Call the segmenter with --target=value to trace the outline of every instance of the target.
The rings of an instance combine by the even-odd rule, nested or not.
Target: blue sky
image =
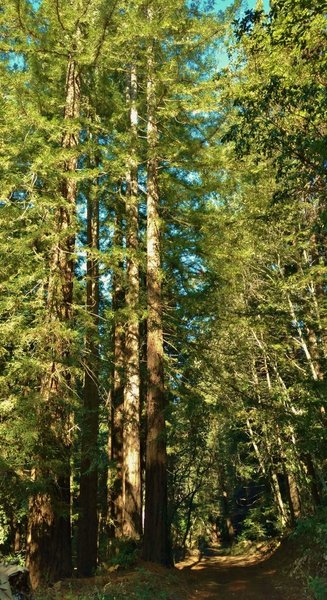
[[[233,0],[215,0],[214,5],[216,10],[220,10],[223,11],[227,8],[233,4]],[[228,58],[227,54],[222,47],[217,58],[218,66],[220,68],[226,66],[228,62]],[[242,13],[250,9],[254,9],[257,3],[257,0],[243,0],[242,5]],[[269,0],[263,0],[264,7],[265,11],[269,11]]]
[[[215,5],[218,10],[223,10],[225,9],[232,4],[232,0],[215,0]],[[250,9],[254,8],[256,4],[256,0],[248,0],[244,2],[244,8],[246,9]],[[269,6],[269,0],[264,0],[264,6],[265,10],[268,10]]]

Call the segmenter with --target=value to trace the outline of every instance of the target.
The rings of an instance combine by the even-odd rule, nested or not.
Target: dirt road
[[[177,565],[187,580],[191,593],[188,600],[230,600],[234,599],[243,600],[301,600],[305,597],[302,590],[293,581],[281,573],[281,566],[278,555],[266,558],[259,556],[244,557],[216,556],[205,557],[196,562],[191,560]]]
[[[294,568],[295,547],[287,542],[282,544],[273,554],[271,547],[263,546],[256,555],[234,556],[221,556],[218,549],[212,548],[209,555],[200,559],[192,558],[177,564],[175,569],[168,569],[158,564],[139,562],[136,568],[128,570],[114,570],[92,578],[82,579],[74,578],[58,583],[52,590],[51,599],[56,600],[103,597],[103,598],[145,598],[153,600],[159,600],[160,597],[174,600],[307,600],[302,583],[297,579],[291,578],[289,574]],[[43,596],[38,596],[39,600],[43,600]]]

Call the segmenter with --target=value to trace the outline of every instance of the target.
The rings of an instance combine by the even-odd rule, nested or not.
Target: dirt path
[[[49,595],[54,600],[65,600],[83,597],[96,598],[95,591],[107,598],[141,598],[140,592],[144,592],[144,598],[155,600],[164,597],[172,600],[306,600],[304,585],[299,580],[290,577],[289,573],[294,570],[294,559],[296,555],[296,548],[288,542],[281,544],[274,553],[267,546],[263,546],[259,554],[242,556],[221,556],[216,549],[210,549],[211,554],[198,560],[194,558],[177,564],[175,569],[168,570],[164,567],[156,564],[139,562],[137,567],[127,570],[112,570],[92,578],[82,579],[73,578],[56,584]],[[43,596],[38,596],[39,600],[43,600]]]
[[[295,588],[294,581],[282,575],[279,569],[279,562],[274,556],[266,558],[258,555],[249,557],[243,556],[238,557],[218,556],[204,557],[199,562],[187,561],[176,566],[182,571],[192,592],[187,600],[227,600],[235,598],[242,600],[301,600],[303,591]]]

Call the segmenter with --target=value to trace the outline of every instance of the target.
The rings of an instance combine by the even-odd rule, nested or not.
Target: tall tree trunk
[[[289,472],[288,475],[288,484],[290,496],[290,499],[292,504],[295,521],[296,520],[301,517],[301,500],[297,483],[296,478],[293,472]]]
[[[266,446],[267,450],[269,454],[269,459],[271,463],[269,471],[269,481],[273,494],[278,511],[279,512],[282,524],[284,526],[286,522],[286,513],[284,505],[282,498],[277,474],[274,468],[272,460],[270,454],[270,445],[269,445],[266,433],[265,432]],[[251,440],[262,474],[266,476],[267,472],[263,457],[260,452],[259,447],[255,439],[255,436],[249,419],[247,419],[247,426],[250,436]]]
[[[278,480],[278,476],[275,469],[273,465],[271,465],[270,471],[270,475],[271,481],[270,479],[271,486],[280,517],[282,526],[285,526],[287,521],[287,517],[285,508],[280,489],[279,481]]]
[[[284,445],[282,439],[279,427],[277,423],[276,428],[276,437],[278,444],[283,472],[285,485],[286,494],[288,502],[289,508],[289,523],[290,527],[294,528],[296,523],[296,519],[300,516],[300,500],[297,486],[295,476],[291,469],[286,457],[286,453],[284,449]]]
[[[68,175],[76,170],[77,162],[76,156],[72,155],[65,163],[64,167],[67,174],[62,183],[61,189],[62,201],[55,214],[55,225],[58,235],[52,253],[48,285],[47,310],[47,326],[49,330],[48,349],[51,358],[42,380],[40,392],[40,404],[38,408],[38,429],[39,433],[38,452],[34,473],[35,483],[39,490],[30,500],[29,513],[27,559],[33,589],[41,583],[47,583],[70,575],[72,570],[70,507],[70,437],[71,419],[69,401],[71,386],[71,375],[67,365],[71,354],[71,345],[68,332],[72,319],[75,238],[72,231],[75,212],[77,189],[76,181]],[[70,59],[67,66],[66,89],[65,120],[71,121],[79,118],[80,102],[80,87],[78,66],[74,60]],[[62,147],[73,150],[78,145],[78,134],[72,133],[69,127],[62,141]],[[67,329],[58,334],[62,325]]]
[[[111,538],[118,538],[123,536],[123,437],[124,415],[124,379],[125,357],[125,340],[124,329],[121,310],[124,305],[124,288],[122,280],[123,268],[124,268],[123,261],[120,260],[113,273],[113,296],[112,305],[114,313],[113,346],[113,375],[111,399],[111,459],[114,464],[113,475],[109,478],[111,479],[110,502],[110,518],[111,526],[109,530]],[[114,243],[115,247],[122,249],[123,241],[122,207],[117,202],[115,221],[115,226]]]
[[[294,305],[291,299],[290,294],[287,297],[290,309],[290,313],[293,321],[296,325],[299,341],[300,346],[301,346],[308,363],[314,381],[318,381],[318,380],[323,378],[321,371],[320,366],[317,362],[312,355],[312,351],[307,344],[301,327],[295,311]]]
[[[155,81],[154,44],[151,42],[148,53],[147,94],[147,138],[148,150],[147,173],[147,307],[148,311],[147,328],[147,371],[148,375],[147,404],[146,480],[145,485],[145,518],[143,555],[145,560],[151,561],[168,565],[172,563],[169,540],[167,506],[167,467],[166,444],[165,410],[164,367],[161,284],[160,235],[158,174],[158,132],[156,116],[156,106],[157,102]],[[149,22],[153,19],[151,7],[148,13]]]
[[[141,499],[141,517],[142,529],[144,532],[144,497],[143,490],[145,490],[146,453],[146,415],[147,393],[147,321],[145,318],[140,324],[140,455],[141,477],[141,486],[142,490]],[[140,282],[142,290],[146,291],[146,277],[145,273],[142,273]]]
[[[185,529],[181,545],[183,550],[183,559],[185,556],[186,547],[187,539],[188,537],[191,529],[192,523],[192,517],[194,505],[194,499],[198,491],[197,487],[192,493],[189,498],[188,500],[188,504]]]
[[[86,343],[86,359],[82,429],[81,456],[80,494],[79,503],[79,521],[77,559],[78,574],[86,577],[94,574],[97,564],[97,538],[98,528],[97,505],[98,479],[98,440],[99,418],[99,384],[98,380],[99,364],[98,330],[99,326],[99,274],[98,259],[95,254],[99,247],[99,205],[97,195],[97,185],[92,183],[87,204],[87,245],[88,249],[87,262],[87,279],[86,283],[87,299],[88,327]]]
[[[251,423],[249,417],[246,422],[247,423],[247,427],[251,441],[253,447],[260,467],[261,471],[263,475],[266,475],[266,470],[263,457],[262,456],[258,445],[255,439],[255,437]]]
[[[314,463],[312,458],[309,453],[304,453],[301,457],[304,464],[306,468],[310,481],[310,487],[313,507],[315,511],[321,504],[321,497],[320,488],[316,471]]]
[[[266,420],[264,420],[262,425],[265,445],[269,463],[269,481],[280,517],[282,526],[285,526],[287,521],[287,517],[285,508],[280,488],[278,477],[274,463],[274,459],[272,453],[270,439],[268,433]],[[263,341],[259,339],[254,329],[252,330],[252,334],[256,342],[262,353],[267,385],[269,392],[271,392],[271,381],[267,359],[264,348]],[[258,387],[258,377],[255,365],[253,365],[253,379],[255,387]],[[261,402],[259,392],[257,391],[258,400]],[[254,448],[258,457],[258,449]],[[264,464],[260,467],[265,469]]]
[[[138,233],[138,167],[136,153],[138,116],[136,103],[137,97],[137,77],[136,70],[133,65],[130,70],[127,88],[127,101],[129,106],[132,143],[129,170],[127,174],[126,209],[127,280],[126,303],[127,321],[125,329],[125,351],[126,365],[124,399],[124,469],[123,492],[124,503],[123,532],[125,536],[135,539],[139,538],[141,533],[141,476],[140,453],[140,340],[138,311],[139,299]]]
[[[221,495],[221,501],[222,521],[223,519],[221,534],[222,542],[225,544],[232,545],[235,537],[235,532],[231,517],[230,504],[229,500],[228,485],[226,474],[226,470],[223,462],[217,465],[217,471],[219,475],[219,480]],[[223,456],[221,449],[221,455]]]

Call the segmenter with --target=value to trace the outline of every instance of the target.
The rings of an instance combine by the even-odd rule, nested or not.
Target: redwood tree
[[[161,563],[168,566],[172,563],[169,540],[167,506],[167,464],[165,414],[164,361],[162,314],[161,266],[160,245],[160,233],[158,172],[159,166],[158,146],[157,101],[155,67],[155,42],[151,39],[147,52],[147,139],[148,151],[147,164],[147,376],[147,431],[146,454],[145,495],[145,514],[143,556],[145,560]],[[151,24],[153,18],[153,7],[148,9],[148,19]]]
[[[51,252],[46,301],[46,316],[48,331],[48,343],[49,360],[44,372],[40,389],[40,402],[37,408],[38,452],[34,474],[36,484],[41,490],[30,499],[28,535],[27,562],[33,587],[37,587],[42,582],[52,581],[70,575],[72,571],[70,510],[71,495],[70,490],[70,443],[71,411],[69,403],[71,384],[71,374],[68,366],[71,352],[67,328],[71,327],[73,314],[74,252],[75,247],[74,220],[76,207],[77,183],[70,175],[76,170],[77,160],[75,150],[79,140],[78,135],[72,123],[78,119],[80,112],[80,81],[79,68],[75,59],[69,58],[67,65],[66,88],[64,119],[66,126],[62,141],[62,147],[69,157],[65,160],[58,207],[55,212],[54,223],[56,230],[56,240]]]
[[[97,564],[98,526],[97,506],[98,490],[98,444],[99,422],[99,343],[98,339],[99,331],[99,260],[97,255],[99,251],[99,188],[96,181],[90,184],[87,202],[87,256],[86,289],[87,317],[83,401],[83,407],[81,441],[81,473],[80,480],[78,550],[77,554],[79,575],[90,576],[95,572]]]

